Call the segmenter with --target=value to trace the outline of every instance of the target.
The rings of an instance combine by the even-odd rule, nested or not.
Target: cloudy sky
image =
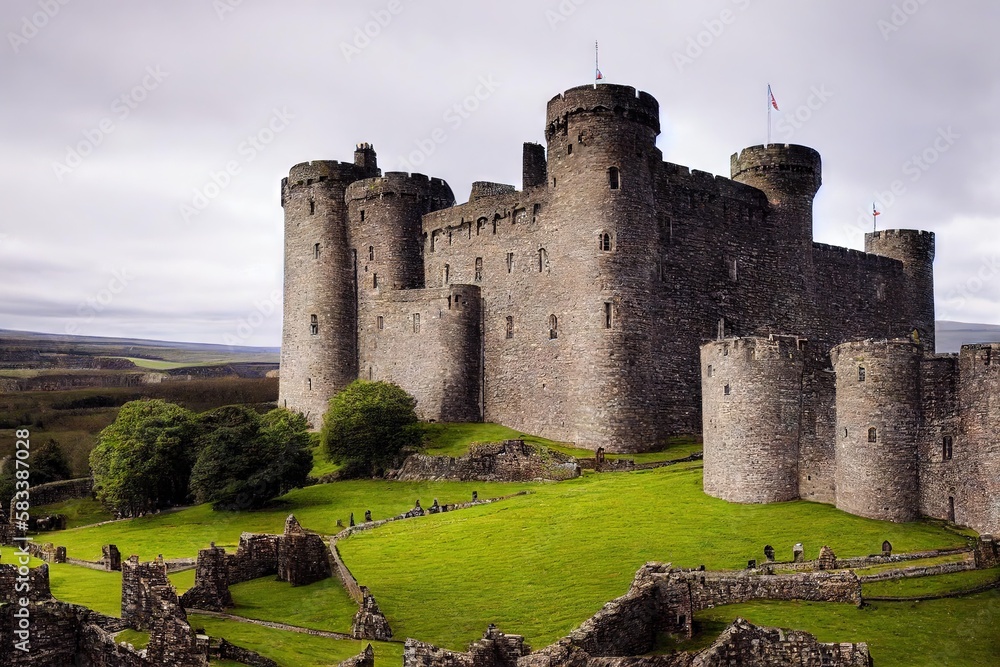
[[[766,86],[769,81],[782,112],[774,112],[773,140],[813,146],[824,158],[824,185],[816,202],[815,235],[818,241],[861,248],[873,200],[879,200],[882,227],[920,228],[937,232],[937,318],[1000,325],[1000,75],[999,4],[988,0],[730,0],[654,2],[595,0],[510,0],[500,3],[417,0],[322,1],[318,0],[5,0],[0,8],[3,150],[0,154],[4,211],[0,235],[0,328],[259,345],[279,344],[282,234],[279,182],[292,164],[311,159],[350,160],[356,142],[373,143],[383,170],[417,171],[445,178],[463,202],[474,179],[520,184],[521,142],[543,140],[545,103],[553,94],[593,80],[594,40],[601,40],[601,68],[607,82],[635,85],[660,101],[663,130],[658,142],[666,160],[727,176],[731,152],[766,139]]]

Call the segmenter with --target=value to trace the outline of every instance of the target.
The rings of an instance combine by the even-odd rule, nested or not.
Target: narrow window
[[[543,248],[538,249],[538,268],[539,272],[543,272],[546,267],[548,262],[547,257],[547,251]]]
[[[373,380],[373,369],[374,368],[370,367],[368,369],[368,377],[369,381]]]
[[[572,155],[573,151],[573,146],[572,144],[568,144],[567,147],[567,155]]]
[[[319,330],[318,319],[318,315],[314,314],[310,316],[310,335],[318,335]]]
[[[536,222],[542,206],[538,203],[534,203],[532,209],[532,222]]]
[[[497,232],[497,219],[494,219],[492,223],[492,233],[494,236]]]
[[[377,322],[376,322],[378,331],[379,330],[384,330],[384,320],[383,316],[377,316]]]
[[[868,443],[877,443],[877,432],[876,428],[872,427],[868,429]]]
[[[445,263],[443,270],[443,281],[445,285],[449,284],[450,278],[450,265]]]
[[[506,316],[506,338],[511,340],[514,336],[514,321],[512,316]]]
[[[420,333],[420,313],[413,313],[413,333]]]
[[[845,427],[843,431],[843,437],[846,438],[848,437],[848,429]]]
[[[365,220],[365,210],[361,209],[363,210],[360,210],[360,219],[363,223]]]
[[[378,288],[378,275],[377,273],[373,273],[373,288]]]
[[[732,259],[729,268],[730,278],[731,282],[735,283],[738,282],[738,259]]]
[[[610,234],[605,232],[599,236],[599,245],[601,250],[606,252],[611,251],[611,238]]]
[[[321,250],[321,244],[319,243],[315,243],[313,247],[314,257],[314,259],[318,259],[320,258]]]
[[[552,182],[552,184],[553,190],[556,186],[557,181],[556,177],[553,177]]]
[[[991,355],[992,349],[990,348],[986,348],[985,351],[985,364],[983,365],[990,366],[991,364]]]
[[[604,324],[605,328],[610,329],[612,328],[613,320],[613,311],[611,302],[605,302],[604,307]]]
[[[452,245],[452,239],[453,241],[452,233],[450,230],[448,234],[449,245]]]
[[[724,395],[728,395],[727,396],[731,394],[731,387],[728,383],[724,387]]]
[[[858,366],[858,382],[866,382],[866,368],[863,366]]]
[[[714,371],[714,369],[712,365],[708,365],[707,370],[707,376],[709,377],[713,377]]]
[[[315,214],[315,204],[314,200],[310,199],[309,202],[309,212],[310,216]]]
[[[508,273],[512,273],[514,254],[513,252],[508,252],[506,258],[506,264]]]
[[[718,322],[717,329],[717,336],[720,340],[726,338],[726,322],[725,318],[720,318]],[[728,346],[724,350],[724,356],[728,356]]]
[[[955,501],[954,497],[948,497],[948,520],[954,522],[956,517],[955,508]]]
[[[943,436],[943,461],[952,460],[953,456],[953,436]]]
[[[310,378],[307,379],[308,386],[308,390],[311,391],[312,391],[312,379]]]
[[[369,260],[370,261],[374,261],[374,247],[370,245],[368,250]]]
[[[549,339],[556,339],[558,336],[558,322],[556,314],[550,314],[548,319],[549,329]]]
[[[618,167],[609,167],[608,172],[609,186],[611,190],[618,190],[620,187],[620,173]]]
[[[482,282],[483,265],[483,261],[481,257],[478,257],[475,259],[474,278],[476,282]]]

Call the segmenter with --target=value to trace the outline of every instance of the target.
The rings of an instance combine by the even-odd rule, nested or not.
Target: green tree
[[[35,486],[46,483],[70,479],[72,475],[68,462],[60,445],[55,439],[50,438],[47,442],[32,451],[30,459],[31,469],[31,485]]]
[[[274,498],[304,484],[313,463],[307,422],[303,416],[282,408],[275,409],[263,415],[245,406],[225,406],[198,416],[198,443],[199,455],[191,474],[190,486],[198,502],[212,502],[214,510],[242,510],[260,508]]]
[[[386,382],[357,380],[333,397],[324,416],[321,434],[321,446],[326,455],[335,463],[343,464],[345,476],[364,475],[377,476],[387,469],[398,465],[401,454],[407,449],[416,447],[422,442],[415,411],[416,400],[396,384]]]
[[[194,421],[192,413],[180,406],[157,399],[133,401],[122,406],[116,420],[99,434],[97,447],[90,454],[90,463],[94,479],[97,498],[120,516],[127,517],[185,502],[188,496],[188,481],[195,454],[193,449]]]

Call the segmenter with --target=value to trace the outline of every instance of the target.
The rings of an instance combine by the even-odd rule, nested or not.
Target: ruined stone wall
[[[180,597],[180,604],[186,608],[195,608],[213,611],[222,611],[235,605],[229,589],[228,568],[225,550],[217,547],[213,543],[210,548],[199,550],[195,570],[195,585]]]
[[[737,619],[716,641],[710,648],[698,654],[692,663],[692,667],[784,667],[790,665],[801,667],[871,667],[873,663],[867,645],[863,643],[822,644],[815,637],[805,632],[755,626],[742,619]]]
[[[230,585],[270,575],[276,575],[278,571],[278,557],[280,536],[263,534],[243,533],[240,537],[236,553],[226,555],[228,570],[228,581]]]
[[[20,577],[18,565],[13,563],[0,563],[0,603],[15,603],[21,598],[26,597],[32,601],[46,600],[51,598],[49,571],[48,564],[43,564],[29,569],[26,581]]]
[[[497,443],[473,444],[467,454],[461,457],[431,456],[415,454],[406,459],[395,479],[403,481],[436,480],[485,481],[528,481],[537,479],[561,480],[579,477],[580,467],[575,458],[552,450],[543,451],[520,440],[509,440]]]
[[[707,494],[734,502],[764,503],[791,500],[798,497],[803,355],[797,339],[729,338],[702,347],[702,381],[705,421],[704,434],[704,489]]]
[[[518,660],[529,653],[530,649],[524,643],[523,637],[516,635],[506,635],[491,625],[482,639],[472,644],[468,652],[462,653],[441,649],[429,644],[410,639],[405,642],[403,662],[404,667],[516,667]]]
[[[385,291],[360,305],[359,324],[360,361],[363,379],[393,381],[415,397],[418,418],[430,421],[478,421],[482,419],[481,400],[482,378],[481,367],[482,319],[480,290],[477,286],[452,284],[447,287],[415,290]]]
[[[278,542],[278,580],[289,582],[293,586],[304,586],[332,576],[329,548],[321,536],[304,530],[292,514],[286,520],[284,532]]]
[[[667,576],[662,585],[670,586],[678,582],[685,582],[690,587],[693,611],[724,605],[735,604],[757,600],[795,600],[850,603],[860,607],[862,600],[860,579],[851,572],[817,572],[780,575],[766,575],[750,572],[722,572],[674,571]]]
[[[53,482],[32,487],[29,489],[32,507],[36,507],[63,502],[67,500],[91,497],[93,486],[93,478],[87,477],[75,479]]]
[[[917,460],[917,443],[921,421],[920,388],[920,347],[907,340],[871,340],[841,344],[831,354],[836,375],[836,506],[845,511],[870,518],[894,521],[910,521],[919,517],[919,494]]]
[[[148,630],[158,610],[160,600],[156,593],[161,592],[165,594],[173,590],[167,577],[166,567],[161,557],[146,563],[140,563],[138,557],[134,555],[122,562],[122,575],[121,616],[131,629]],[[175,592],[173,602],[177,602]]]

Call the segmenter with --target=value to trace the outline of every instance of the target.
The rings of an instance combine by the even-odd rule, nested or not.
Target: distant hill
[[[19,351],[45,355],[50,354],[149,359],[182,364],[205,364],[250,363],[277,364],[280,356],[280,347],[231,346],[218,344],[192,343],[136,339],[40,333],[0,329],[0,348],[9,354],[15,354]]]
[[[967,323],[948,321],[936,321],[936,349],[937,353],[958,352],[962,344],[992,342],[1000,342],[1000,326],[994,325]]]

